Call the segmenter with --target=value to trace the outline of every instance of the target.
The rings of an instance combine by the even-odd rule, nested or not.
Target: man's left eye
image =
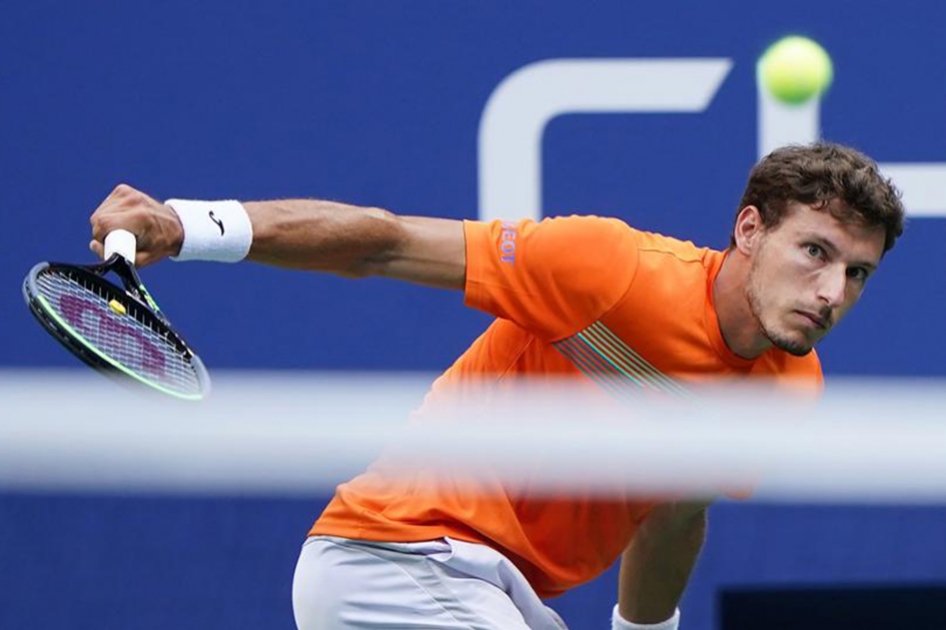
[[[863,268],[857,267],[847,269],[847,277],[857,280],[862,281],[866,280],[868,276],[868,272]]]
[[[815,244],[807,244],[806,249],[807,253],[812,257],[821,257],[823,253],[823,249],[819,246]]]

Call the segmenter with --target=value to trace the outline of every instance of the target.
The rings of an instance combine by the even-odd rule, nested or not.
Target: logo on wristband
[[[222,236],[224,235],[225,231],[224,225],[221,220],[217,219],[213,211],[211,209],[208,213],[209,217],[219,228]]]

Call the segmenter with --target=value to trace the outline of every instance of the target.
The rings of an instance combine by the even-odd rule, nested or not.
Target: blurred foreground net
[[[216,375],[216,390],[206,403],[183,403],[128,393],[93,375],[0,372],[0,489],[25,490],[268,494],[291,495],[322,493],[361,471],[384,450],[408,467],[440,467],[451,474],[500,476],[507,485],[524,484],[533,492],[587,491],[649,495],[664,493],[704,495],[750,488],[757,499],[794,501],[946,503],[946,383],[939,381],[857,381],[833,383],[819,402],[745,388],[707,389],[683,400],[647,398],[618,403],[567,385],[507,387],[501,394],[489,389],[442,397],[421,416],[408,421],[412,409],[418,408],[432,379],[425,377],[307,373],[239,373]]]

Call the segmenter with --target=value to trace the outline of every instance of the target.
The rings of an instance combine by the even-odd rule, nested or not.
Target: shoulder
[[[585,215],[546,218],[540,221],[525,219],[517,221],[498,220],[488,222],[466,221],[467,257],[504,263],[511,267],[529,269],[533,273],[552,273],[559,277],[566,276],[585,277],[589,274],[599,276],[612,265],[626,268],[636,249],[638,232],[619,219]]]
[[[711,276],[725,254],[710,248],[698,246],[689,240],[682,240],[657,233],[638,231],[636,235],[636,276],[633,281],[635,290],[649,296],[654,300],[666,302],[686,299],[696,306],[707,300]]]
[[[593,215],[571,215],[544,218],[540,221],[522,220],[515,226],[525,235],[539,234],[546,238],[553,238],[560,237],[569,241],[577,247],[585,247],[592,248],[597,244],[626,241],[635,241],[640,233],[620,219]]]
[[[571,334],[597,319],[623,295],[635,272],[637,243],[636,232],[620,220],[591,216],[568,216],[534,220],[478,222],[470,221],[465,224],[467,269],[465,286],[467,304],[512,321],[547,338],[558,338]]]
[[[709,255],[720,253],[708,248],[695,245],[692,241],[679,239],[652,232],[636,231],[639,251],[644,255],[648,255],[655,261],[703,264]]]
[[[622,260],[626,266],[630,259],[636,269],[638,261],[655,267],[692,266],[691,272],[700,273],[700,267],[710,267],[707,263],[717,251],[696,245],[692,242],[634,228],[620,219],[587,215],[573,215],[543,219],[541,222],[523,221],[517,227],[525,238],[536,237],[548,243],[554,243],[556,257],[576,265],[600,269],[616,258]],[[513,226],[507,224],[507,230]]]

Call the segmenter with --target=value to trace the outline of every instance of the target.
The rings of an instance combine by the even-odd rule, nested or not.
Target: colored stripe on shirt
[[[672,379],[663,374],[600,322],[596,322],[587,328],[573,336],[555,343],[555,347],[584,373],[608,391],[619,396],[641,389],[661,392],[683,397],[689,395],[688,391]]]

